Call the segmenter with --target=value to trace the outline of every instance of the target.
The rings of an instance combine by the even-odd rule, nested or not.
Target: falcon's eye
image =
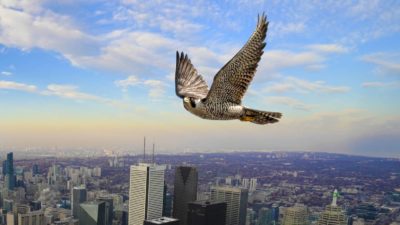
[[[196,104],[193,98],[190,98],[190,103],[192,108],[196,108]]]

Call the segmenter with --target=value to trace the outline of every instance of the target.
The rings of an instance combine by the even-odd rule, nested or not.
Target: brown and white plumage
[[[256,29],[247,42],[237,54],[226,64],[221,69],[215,76],[210,91],[202,76],[198,74],[191,62],[185,54],[177,52],[176,76],[176,94],[183,99],[184,106],[187,110],[196,115],[205,119],[223,120],[236,119],[243,121],[249,121],[258,124],[264,124],[277,122],[282,113],[261,111],[247,108],[241,105],[241,101],[249,86],[254,76],[265,46],[265,40],[268,27],[268,22],[264,13],[258,20]]]

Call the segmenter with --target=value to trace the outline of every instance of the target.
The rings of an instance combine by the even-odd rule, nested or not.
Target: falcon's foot
[[[240,119],[240,121],[249,122],[253,122],[255,118],[256,117],[250,116],[242,116]]]

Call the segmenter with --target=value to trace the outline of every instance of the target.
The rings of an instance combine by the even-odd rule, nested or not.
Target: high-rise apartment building
[[[144,221],[158,218],[162,217],[163,207],[164,180],[165,166],[158,165],[154,164],[143,163],[139,163],[138,165],[131,166],[130,171],[129,203],[129,212],[128,225],[143,225]]]
[[[187,225],[187,219],[188,203],[196,200],[197,192],[198,175],[197,170],[195,167],[184,166],[180,166],[176,168],[174,185],[173,210],[173,217],[180,220],[180,225]]]
[[[220,186],[211,188],[211,201],[221,201],[227,203],[226,225],[245,225],[246,221],[246,216],[248,196],[248,190],[243,188],[233,187],[226,186],[226,187]]]
[[[77,187],[75,187],[72,189],[71,198],[71,208],[72,214],[74,218],[78,218],[79,214],[80,206],[80,204],[86,201],[87,199],[87,191],[85,187],[81,186]]]
[[[338,206],[337,205],[338,191],[335,189],[333,196],[332,204],[327,206],[325,210],[320,216],[319,220],[318,221],[318,225],[346,225],[348,221],[347,220],[346,216],[342,208]]]
[[[227,202],[199,201],[195,201],[188,204],[188,211],[187,224],[192,225],[222,225],[226,224],[226,216]]]
[[[302,205],[294,205],[296,206],[286,208],[284,214],[282,225],[308,225],[308,211],[306,206]]]

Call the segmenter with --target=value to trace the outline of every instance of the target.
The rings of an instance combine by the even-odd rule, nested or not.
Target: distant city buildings
[[[0,225],[86,225],[90,224],[113,225],[127,225],[130,217],[139,218],[138,224],[172,224],[184,222],[188,225],[215,225],[236,224],[243,221],[247,225],[283,225],[287,224],[344,225],[396,224],[400,222],[400,174],[396,169],[400,161],[316,153],[269,153],[178,155],[160,155],[154,158],[166,164],[161,166],[152,163],[135,164],[141,158],[140,156],[119,156],[119,162],[122,158],[126,165],[113,167],[109,165],[110,157],[95,158],[90,155],[80,158],[43,158],[39,160],[20,160],[14,158],[15,154],[5,154],[0,174]],[[186,213],[186,221],[171,217],[178,216],[180,210]],[[9,188],[10,182],[9,177],[15,177],[14,189]],[[175,166],[184,164],[197,166],[188,166],[184,169]],[[334,193],[332,199],[332,187],[340,187]],[[139,210],[135,213],[127,214],[131,210]],[[175,195],[175,211],[172,203]],[[185,203],[189,199],[199,199]],[[133,169],[127,164],[134,164]],[[247,200],[243,199],[246,191]],[[339,198],[339,190],[343,197]],[[364,171],[374,171],[369,174]],[[13,169],[8,170],[11,164]]]
[[[194,167],[184,166],[180,166],[176,168],[175,175],[174,187],[173,210],[173,217],[180,220],[180,225],[187,225],[188,203],[196,200],[197,192],[197,188],[198,176],[197,169]]]

